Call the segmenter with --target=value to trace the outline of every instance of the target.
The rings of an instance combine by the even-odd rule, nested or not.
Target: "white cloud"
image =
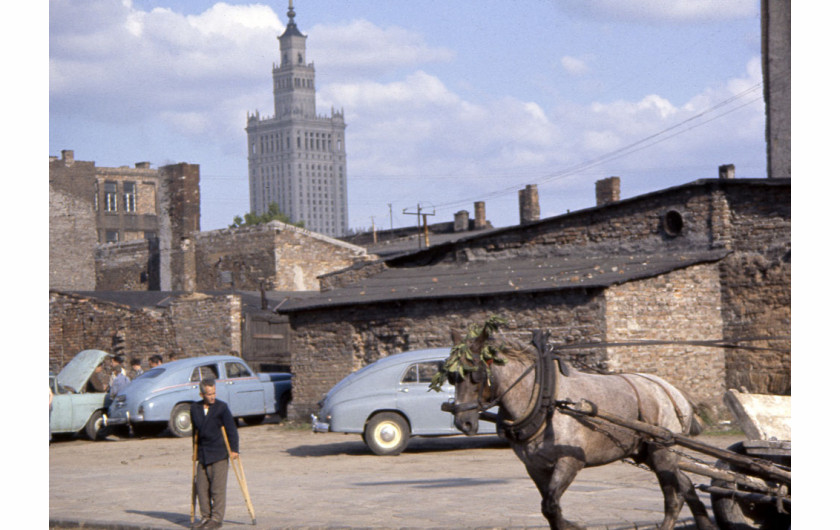
[[[588,72],[589,68],[585,61],[581,59],[569,56],[565,56],[561,58],[561,64],[568,73],[574,76],[579,76]]]
[[[705,22],[755,16],[759,10],[759,0],[619,0],[556,0],[556,4],[560,9],[574,12],[595,19],[628,22],[676,22],[680,23]]]
[[[443,47],[433,47],[427,44],[422,34],[399,27],[390,27],[382,28],[366,20],[355,20],[347,24],[335,25],[316,24],[309,33],[308,46],[310,57],[317,57],[317,67],[328,69],[339,78],[353,78],[377,75],[410,65],[451,61],[454,57],[454,52]]]

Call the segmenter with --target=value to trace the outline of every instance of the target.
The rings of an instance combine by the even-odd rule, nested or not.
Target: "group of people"
[[[123,355],[119,354],[110,357],[97,366],[93,374],[89,380],[88,387],[88,392],[108,392],[112,399],[134,379],[144,373],[140,358],[132,358],[129,365],[128,373],[124,367],[125,359]],[[161,355],[154,354],[149,359],[150,370],[163,363],[163,359]]]

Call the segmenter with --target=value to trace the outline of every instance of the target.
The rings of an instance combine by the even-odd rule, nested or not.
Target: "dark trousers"
[[[201,517],[205,519],[211,519],[222,524],[224,516],[226,503],[226,486],[228,471],[228,459],[224,459],[203,467],[199,462],[196,480],[196,487]]]

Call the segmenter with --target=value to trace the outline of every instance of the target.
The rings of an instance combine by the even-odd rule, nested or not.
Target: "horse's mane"
[[[526,343],[518,339],[501,334],[491,337],[488,342],[499,349],[499,350],[507,359],[522,361],[533,361],[536,356],[536,348],[530,343]]]

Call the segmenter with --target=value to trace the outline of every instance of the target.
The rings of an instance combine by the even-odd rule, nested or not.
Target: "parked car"
[[[454,415],[441,411],[441,404],[454,398],[454,385],[444,384],[441,392],[430,391],[429,382],[451,352],[448,348],[409,351],[385,357],[347,376],[330,390],[319,404],[317,414],[312,414],[312,428],[314,432],[360,433],[367,446],[377,455],[396,455],[404,450],[412,436],[441,436],[461,434],[454,425]],[[478,432],[482,434],[496,433],[495,424],[483,421]]]
[[[241,358],[227,355],[181,359],[160,365],[142,374],[116,396],[107,413],[107,423],[109,427],[130,424],[135,427],[152,426],[167,426],[173,435],[183,437],[191,435],[190,403],[200,400],[199,381],[209,378],[215,379],[217,399],[226,402],[235,418],[242,418],[247,424],[260,424],[268,414],[286,415],[286,409],[291,397],[291,373],[255,373]]]
[[[87,384],[95,369],[109,354],[100,350],[85,350],[80,352],[55,376],[50,375],[50,387],[53,392],[52,409],[50,416],[50,434],[71,434],[83,433],[92,440],[103,439],[107,433],[103,417],[110,401],[107,392],[87,392]]]

